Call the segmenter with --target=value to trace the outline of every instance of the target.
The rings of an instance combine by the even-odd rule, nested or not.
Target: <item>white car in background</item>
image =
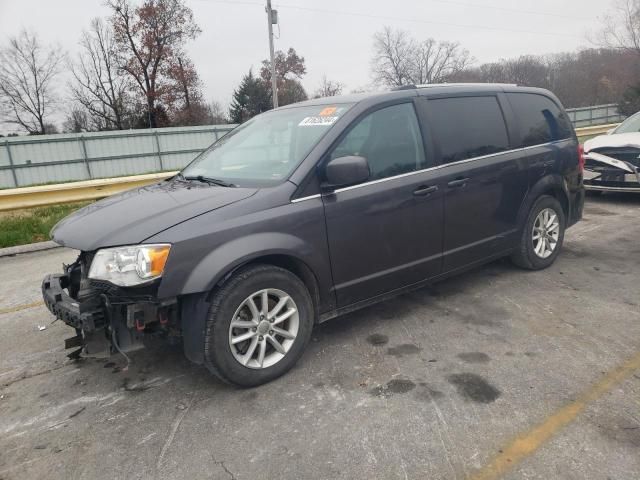
[[[584,146],[585,160],[584,185],[587,190],[595,191],[640,192],[640,111],[627,119],[617,127],[604,135],[598,136],[585,142]]]

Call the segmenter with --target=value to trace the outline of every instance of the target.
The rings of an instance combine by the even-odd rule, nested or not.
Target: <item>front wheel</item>
[[[565,229],[565,215],[561,204],[554,197],[543,195],[536,201],[530,211],[522,231],[520,241],[517,249],[512,256],[512,261],[520,267],[532,270],[537,270],[546,268],[554,262],[558,255],[563,242]]]
[[[270,381],[282,375],[292,368],[303,352],[310,338],[314,322],[312,302],[308,290],[299,278],[285,269],[268,265],[253,265],[240,270],[214,294],[206,325],[205,338],[205,364],[209,370],[222,380],[244,387],[256,386]]]

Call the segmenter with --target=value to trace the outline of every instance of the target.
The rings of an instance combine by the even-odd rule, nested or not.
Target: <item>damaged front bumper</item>
[[[586,190],[597,191],[628,192],[635,192],[640,193],[640,168],[627,161],[617,159],[599,152],[592,151],[585,154],[586,160],[584,170],[584,185]]]
[[[42,291],[44,303],[54,316],[68,325],[80,330],[88,331],[92,331],[96,330],[96,324],[100,328],[104,326],[104,320],[105,318],[103,305],[97,297],[85,302],[81,304],[70,297],[65,290],[70,286],[70,279],[68,275],[64,274],[50,274],[45,276],[42,282]]]
[[[54,316],[75,330],[75,336],[65,340],[65,347],[76,349],[68,356],[76,358],[82,354],[95,357],[104,357],[116,352],[122,353],[143,348],[145,337],[179,337],[177,299],[158,300],[154,295],[155,287],[148,287],[142,290],[124,289],[102,282],[93,282],[86,277],[82,256],[71,266],[65,266],[65,274],[47,274],[42,281],[42,292],[44,303]]]

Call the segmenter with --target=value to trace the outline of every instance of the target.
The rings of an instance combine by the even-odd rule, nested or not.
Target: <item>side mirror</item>
[[[368,162],[366,158],[361,156],[345,156],[330,160],[325,167],[325,175],[326,181],[323,186],[328,189],[331,188],[338,188],[364,182],[368,180],[370,176],[370,172]]]

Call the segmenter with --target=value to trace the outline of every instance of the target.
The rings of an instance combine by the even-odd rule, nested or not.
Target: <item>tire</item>
[[[240,269],[221,287],[214,293],[205,328],[205,365],[211,373],[226,382],[242,387],[251,387],[261,385],[281,376],[292,368],[301,356],[310,339],[314,322],[314,311],[310,295],[302,280],[287,270],[269,265],[252,265]],[[267,309],[266,316],[263,306],[263,295],[266,291]],[[236,328],[231,326],[232,321],[241,327]],[[246,338],[236,344],[231,343]]]
[[[521,233],[520,240],[515,252],[511,256],[512,262],[516,265],[522,268],[532,270],[538,270],[546,268],[553,264],[561,249],[564,237],[566,222],[565,214],[561,205],[557,199],[547,195],[543,195],[536,200],[529,213]],[[555,245],[550,253],[546,245],[536,250],[540,244],[540,240],[534,240],[534,227],[538,231],[538,226],[541,225],[539,217],[544,212],[551,212],[557,216],[557,238],[555,238]],[[548,243],[549,248],[553,243],[553,234],[549,229],[545,234],[541,234],[543,238],[547,235]],[[538,254],[539,250],[543,254]]]

